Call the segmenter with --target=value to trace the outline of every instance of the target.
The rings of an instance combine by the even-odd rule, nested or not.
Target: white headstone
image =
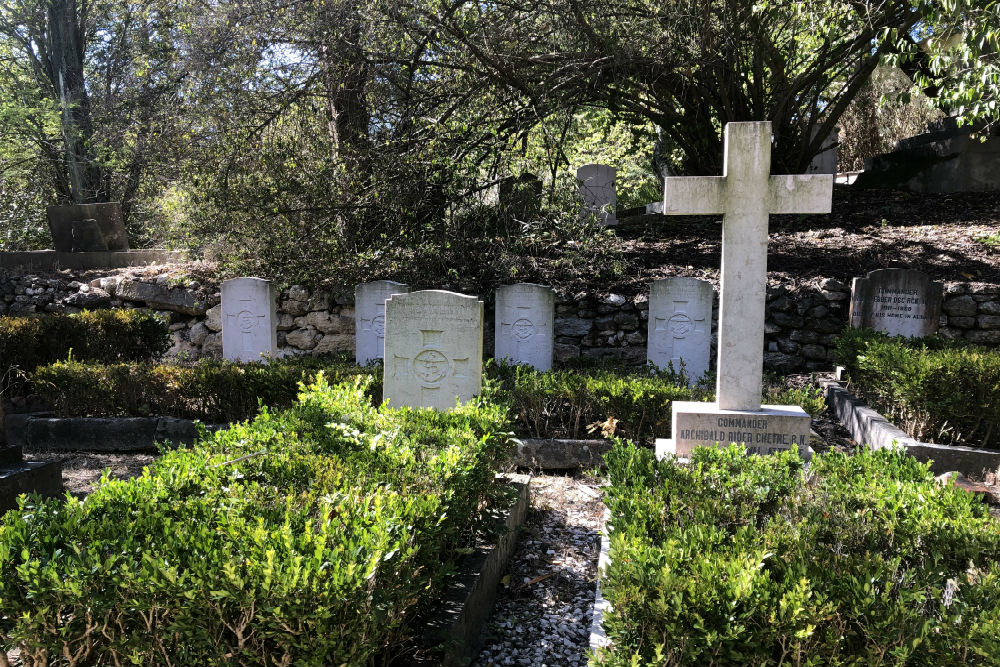
[[[852,298],[850,310],[850,324],[856,328],[871,328],[896,336],[919,337],[931,335],[937,332],[942,308],[942,286],[920,271],[908,269],[880,269],[868,273],[866,278],[855,278],[852,282]]]
[[[665,370],[671,363],[675,371],[681,371],[681,361],[690,383],[694,383],[708,371],[710,358],[713,290],[711,283],[692,277],[674,277],[654,281],[650,286],[647,355],[647,361]]]
[[[384,355],[385,323],[385,301],[394,294],[408,293],[410,289],[408,285],[392,281],[383,280],[356,285],[355,290],[355,326],[356,362],[360,365],[365,365],[373,361],[383,359]]]
[[[664,215],[723,214],[722,259],[716,403],[678,402],[673,405],[673,440],[657,440],[657,452],[686,456],[694,446],[736,441],[755,451],[769,451],[790,447],[793,442],[806,447],[810,417],[798,406],[761,406],[768,219],[770,213],[829,213],[832,200],[833,175],[794,175],[770,176],[771,122],[747,122],[726,124],[723,177],[671,177],[665,179]]]
[[[466,402],[480,393],[482,383],[483,303],[475,297],[437,290],[392,295],[385,303],[385,337],[384,398],[389,400],[390,407],[428,407],[444,410],[454,407],[457,401]]]
[[[813,157],[807,170],[809,174],[838,174],[838,153],[840,129],[835,127],[831,133],[823,140],[821,151]],[[821,128],[817,127],[813,131],[812,135],[814,138]]]
[[[273,356],[277,354],[277,323],[274,291],[270,281],[258,278],[246,277],[230,279],[223,282],[221,290],[221,300],[223,355],[225,359],[235,361],[261,361],[263,356]]]
[[[580,192],[585,204],[583,215],[595,214],[600,223],[607,226],[616,225],[617,219],[615,214],[616,200],[616,168],[607,165],[597,164],[590,164],[581,167],[577,170]]]
[[[553,332],[555,296],[553,290],[541,285],[523,283],[499,287],[496,292],[495,325],[495,359],[505,358],[515,363],[525,363],[541,371],[551,370],[553,353]]]

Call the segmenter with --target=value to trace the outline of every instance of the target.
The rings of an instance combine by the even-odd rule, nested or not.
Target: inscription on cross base
[[[719,409],[740,410],[759,410],[761,406],[768,227],[768,214],[807,213],[829,213],[831,209],[833,176],[829,174],[770,176],[771,122],[747,122],[726,124],[723,175],[719,177],[670,177],[665,179],[663,215],[723,215],[722,258],[717,377],[717,403]]]

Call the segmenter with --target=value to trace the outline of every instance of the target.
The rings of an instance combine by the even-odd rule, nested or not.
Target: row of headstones
[[[580,195],[585,203],[580,215],[585,216],[594,215],[599,223],[605,226],[617,225],[615,210],[617,200],[616,179],[616,168],[602,164],[588,164],[577,169],[577,177]],[[526,173],[518,177],[512,177],[500,183],[499,198],[501,205],[508,206],[520,211],[536,211],[542,192],[542,181],[534,174]]]
[[[830,213],[833,179],[830,175],[770,175],[771,126],[769,122],[730,123],[726,125],[723,176],[665,178],[663,215],[723,215],[721,284],[716,396],[714,403],[676,402],[672,405],[672,438],[657,442],[657,453],[686,456],[694,446],[741,441],[750,450],[765,453],[808,443],[810,418],[801,407],[761,405],[762,387],[768,218],[771,213]],[[477,394],[481,385],[483,303],[475,297],[434,291],[388,296],[380,323],[377,311],[356,310],[359,326],[382,331],[385,348],[384,395],[394,405],[423,405],[446,409],[456,400]],[[224,344],[233,337],[242,350],[254,342],[254,335],[271,336],[269,348],[252,350],[257,359],[261,351],[276,349],[276,327],[260,328],[266,311],[274,321],[274,300],[269,283],[255,284],[251,279],[235,289],[223,286]],[[852,320],[864,325],[866,319],[917,321],[911,290],[879,287],[870,273],[865,287],[874,296],[867,300],[852,299]],[[517,313],[498,303],[501,327],[517,338]],[[257,311],[243,307],[263,289]],[[231,321],[237,324],[228,335],[224,326]]]
[[[460,373],[471,355],[482,356],[482,314],[464,313],[458,316],[459,337],[454,341],[461,351],[456,354],[445,342],[453,340],[449,327],[456,322],[451,313],[471,298],[482,311],[482,303],[475,298],[434,290],[410,294],[410,286],[392,281],[378,281],[355,286],[356,361],[362,365],[384,358],[393,377],[425,378],[452,366],[456,355],[464,361],[457,366]],[[713,289],[711,283],[694,278],[674,277],[654,281],[650,287],[647,361],[659,367],[685,371],[688,377],[695,381],[709,369]],[[515,284],[496,289],[495,357],[549,371],[553,365],[555,293],[551,288],[533,284]],[[277,333],[273,290],[269,281],[256,278],[235,278],[222,283],[223,351],[226,360],[255,361],[277,352]],[[411,349],[392,351],[404,342],[393,341],[388,355],[384,352],[391,327],[387,325],[387,318],[439,322],[431,329],[417,329],[401,324],[401,336],[418,337],[427,344],[414,353]],[[403,368],[404,361],[415,366],[412,373]],[[458,396],[466,401],[473,395],[463,391]],[[431,405],[422,401],[416,405]]]

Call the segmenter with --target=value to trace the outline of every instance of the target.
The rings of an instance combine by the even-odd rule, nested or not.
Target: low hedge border
[[[592,664],[607,667],[652,667],[756,665],[887,666],[891,665],[994,666],[1000,650],[1000,525],[977,496],[935,481],[927,466],[897,450],[864,450],[852,456],[836,453],[817,454],[807,472],[795,451],[767,456],[748,456],[740,447],[695,449],[689,466],[679,466],[671,459],[657,461],[651,452],[620,442],[608,456],[611,485],[604,496],[611,513],[610,564],[601,584],[611,608],[602,618],[611,646],[597,650]]]
[[[18,648],[25,667],[63,660],[70,664],[366,664],[391,654],[420,635],[415,623],[436,598],[467,546],[492,535],[495,510],[509,501],[509,494],[494,476],[509,449],[510,435],[503,410],[479,400],[447,414],[428,410],[389,410],[370,406],[364,381],[330,387],[320,375],[289,410],[273,413],[265,409],[253,420],[205,438],[192,448],[166,452],[142,476],[128,480],[104,479],[86,499],[44,500],[34,495],[0,519],[0,651]]]

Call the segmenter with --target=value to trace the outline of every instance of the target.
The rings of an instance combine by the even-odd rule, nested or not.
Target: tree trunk
[[[49,0],[47,10],[47,48],[48,62],[47,72],[60,103],[66,168],[69,179],[69,189],[73,203],[89,203],[106,201],[107,196],[101,185],[100,171],[93,159],[89,145],[92,132],[90,105],[84,78],[84,36],[75,0]]]

